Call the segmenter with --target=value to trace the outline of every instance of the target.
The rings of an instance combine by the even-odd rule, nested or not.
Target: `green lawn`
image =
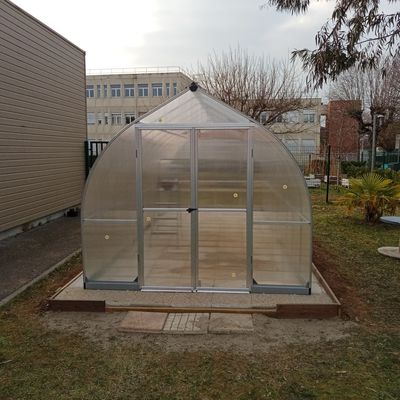
[[[175,352],[166,352],[156,341],[140,344],[110,339],[106,346],[80,335],[59,331],[48,331],[41,322],[46,297],[81,268],[79,257],[52,274],[49,278],[36,285],[0,311],[0,399],[265,399],[400,399],[400,261],[385,258],[376,252],[376,247],[397,244],[400,230],[388,225],[365,225],[360,218],[346,218],[335,204],[325,205],[323,190],[313,191],[315,261],[343,303],[345,317],[359,322],[348,338],[331,342],[323,340],[313,344],[282,345],[260,354],[199,350]]]

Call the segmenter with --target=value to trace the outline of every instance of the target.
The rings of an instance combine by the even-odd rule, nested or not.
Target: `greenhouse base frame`
[[[290,319],[299,318],[325,319],[330,318],[340,317],[341,313],[341,303],[320,273],[317,268],[313,265],[313,273],[321,286],[329,297],[331,302],[329,303],[316,303],[308,304],[295,302],[286,304],[281,303],[277,303],[275,307],[256,307],[246,308],[233,306],[219,307],[185,307],[171,306],[149,305],[109,305],[106,300],[91,300],[76,298],[59,298],[74,282],[82,276],[81,272],[65,285],[57,290],[47,301],[49,310],[53,311],[96,312],[124,312],[131,311],[154,312],[177,313],[210,313],[214,312],[223,313],[262,314],[274,318]],[[101,297],[101,291],[99,291],[99,297]]]

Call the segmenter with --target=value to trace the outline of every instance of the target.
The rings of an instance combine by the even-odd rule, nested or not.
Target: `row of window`
[[[277,116],[274,121],[274,123],[300,123],[301,121],[305,123],[315,123],[316,118],[315,117],[315,111],[311,110],[305,110],[301,111],[293,111],[287,112]],[[267,122],[269,114],[266,110],[265,112],[261,112],[260,119],[261,124],[265,124]]]
[[[123,92],[124,97],[134,97],[137,90],[137,97],[149,97],[149,84],[123,84],[125,85],[117,84],[113,84],[109,85],[105,84],[103,85],[86,85],[86,98],[94,98],[96,93],[96,98],[104,97],[108,97],[108,93],[110,93],[111,97],[121,97]],[[166,83],[164,88],[162,83],[151,83],[151,92],[153,97],[163,97],[163,88],[165,91],[165,96],[168,97],[171,95],[171,88],[170,83]],[[177,93],[177,83],[172,83],[172,94],[175,96]]]
[[[296,152],[301,150],[306,151],[315,151],[316,147],[316,143],[315,139],[284,139],[283,142],[288,149],[292,152]]]
[[[108,124],[114,125],[118,125],[129,124],[135,120],[135,113],[131,112],[125,112],[124,114],[120,113],[116,113],[106,114],[98,113],[96,118],[96,113],[88,112],[87,115],[87,124],[90,125],[110,125]]]

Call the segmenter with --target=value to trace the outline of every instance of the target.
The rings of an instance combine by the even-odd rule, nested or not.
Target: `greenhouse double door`
[[[251,167],[249,163],[248,134],[247,129],[224,130],[200,129],[184,129],[152,130],[137,129],[138,150],[137,187],[138,196],[139,284],[143,289],[232,290],[248,290],[251,284],[250,261],[247,236],[249,220],[248,177]]]

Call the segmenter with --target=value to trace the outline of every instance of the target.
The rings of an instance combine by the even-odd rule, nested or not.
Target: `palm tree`
[[[384,213],[391,215],[395,213],[400,201],[400,185],[392,182],[394,181],[382,177],[375,173],[368,173],[357,179],[350,179],[350,187],[347,193],[339,199],[339,203],[347,207],[349,214],[353,212],[355,208],[362,208],[366,221],[375,224]]]

